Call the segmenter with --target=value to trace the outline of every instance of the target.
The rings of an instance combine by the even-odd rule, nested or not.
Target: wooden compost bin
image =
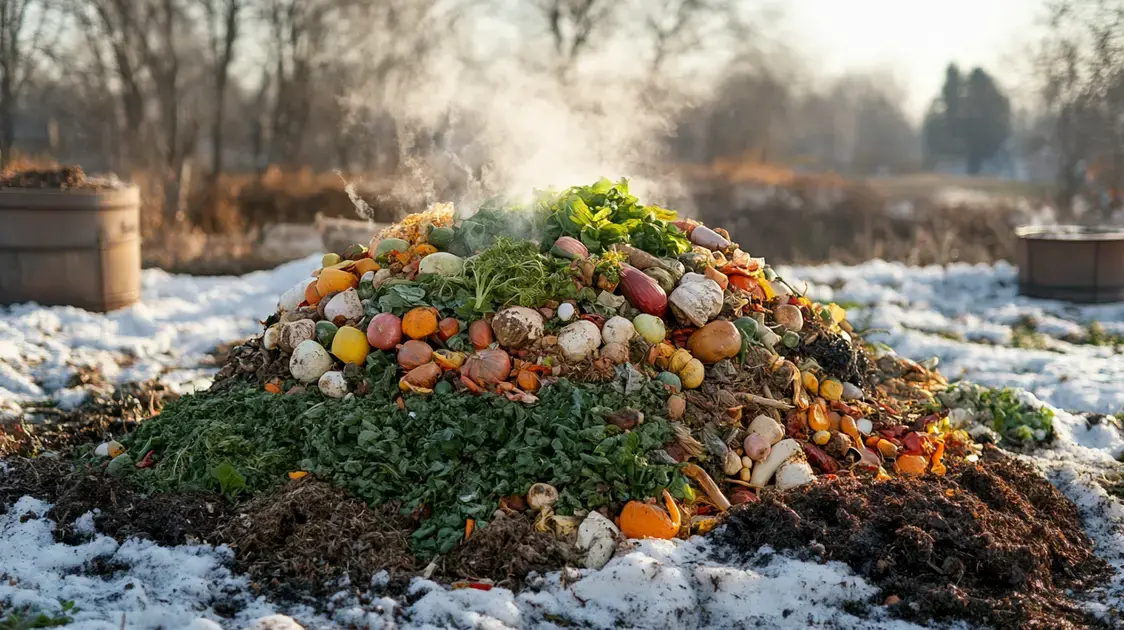
[[[93,311],[105,312],[132,304],[140,298],[140,264],[139,190],[135,187],[107,190],[72,190],[10,189],[0,190],[0,304],[34,302],[44,305],[70,305]]]
[[[1018,267],[1019,292],[1025,296],[1082,303],[1098,303],[1124,301],[1124,229],[1080,226],[1045,226],[1041,227],[1023,227],[1016,230],[1017,237],[1016,260]]]

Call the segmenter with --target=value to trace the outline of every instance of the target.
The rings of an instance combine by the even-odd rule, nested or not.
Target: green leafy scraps
[[[685,234],[671,223],[676,217],[676,212],[655,206],[645,206],[639,203],[638,198],[630,194],[627,178],[615,183],[603,178],[591,186],[574,186],[558,194],[547,193],[539,197],[540,208],[550,212],[545,224],[544,247],[548,247],[561,236],[569,236],[579,239],[592,253],[598,253],[617,243],[627,243],[659,257],[676,257],[690,249],[690,244]]]
[[[213,487],[224,463],[244,478],[245,492],[258,492],[283,481],[291,470],[306,470],[326,479],[374,505],[399,502],[407,513],[425,504],[433,512],[414,536],[414,550],[422,556],[446,552],[462,538],[465,518],[486,522],[503,496],[525,493],[533,482],[551,483],[560,490],[559,512],[565,514],[631,499],[656,496],[665,487],[680,499],[686,491],[686,482],[675,466],[650,462],[646,455],[674,438],[669,423],[661,416],[667,394],[656,383],[633,383],[626,395],[624,382],[582,386],[564,380],[542,390],[539,403],[530,407],[495,395],[469,396],[458,393],[406,398],[404,410],[397,407],[393,365],[375,360],[367,366],[371,395],[329,402],[317,392],[279,397],[250,386],[187,396],[170,403],[159,416],[143,424],[125,441],[132,446],[151,440],[160,460],[155,468],[137,470],[134,479],[153,490]],[[644,412],[645,422],[626,434],[604,420],[606,415],[627,406]]]

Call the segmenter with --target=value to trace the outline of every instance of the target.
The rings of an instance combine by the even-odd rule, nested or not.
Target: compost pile
[[[836,304],[817,304],[732,240],[728,233],[640,202],[623,182],[602,180],[590,186],[539,192],[526,205],[493,198],[465,217],[446,204],[412,215],[369,241],[323,257],[321,267],[282,295],[260,336],[232,350],[211,391],[182,397],[123,441],[101,445],[113,472],[127,472],[154,489],[212,487],[232,495],[253,493],[312,473],[374,506],[395,505],[416,524],[410,544],[420,558],[446,553],[501,514],[530,513],[538,531],[574,538],[587,567],[600,567],[613,555],[618,536],[671,538],[710,530],[731,506],[756,501],[764,489],[788,490],[828,475],[867,479],[945,475],[947,458],[975,460],[979,450],[964,431],[953,429],[932,400],[946,382],[932,370],[889,354],[874,360]]]

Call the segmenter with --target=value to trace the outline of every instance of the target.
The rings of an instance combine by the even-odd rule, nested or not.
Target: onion
[[[627,345],[635,335],[636,331],[632,322],[625,318],[618,316],[612,316],[605,324],[601,332],[604,344],[614,344]]]
[[[505,381],[509,378],[511,371],[511,359],[507,352],[499,349],[482,351],[470,357],[462,367],[460,373],[482,387],[492,386]]]
[[[380,313],[373,318],[367,327],[367,337],[371,346],[383,351],[390,351],[397,347],[402,338],[402,331],[401,320],[396,316],[390,313]]]
[[[732,322],[724,320],[718,320],[707,324],[692,334],[688,341],[687,346],[692,355],[704,363],[712,364],[725,359],[737,356],[741,349],[741,334]]]
[[[428,363],[432,360],[433,350],[426,342],[418,340],[410,340],[399,346],[397,357],[398,364],[405,370],[409,371]]]
[[[494,337],[491,326],[485,320],[478,320],[471,323],[468,330],[470,342],[476,350],[483,350],[489,347],[494,341]]]

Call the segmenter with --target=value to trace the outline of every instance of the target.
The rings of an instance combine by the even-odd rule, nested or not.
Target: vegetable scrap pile
[[[209,487],[240,497],[313,473],[375,506],[395,503],[418,524],[411,543],[419,557],[447,553],[501,513],[531,512],[538,530],[575,540],[587,567],[601,567],[614,555],[618,536],[670,538],[709,531],[733,505],[756,502],[763,489],[789,490],[828,477],[878,479],[945,475],[947,458],[977,460],[979,449],[933,400],[948,384],[931,369],[888,354],[875,358],[836,304],[817,304],[717,228],[678,218],[673,211],[641,203],[621,181],[602,180],[592,185],[537,193],[528,205],[492,199],[465,217],[446,204],[410,217],[369,241],[323,257],[321,268],[283,294],[260,336],[233,350],[210,391],[182,397],[121,442],[102,444],[110,469],[158,489]]]

